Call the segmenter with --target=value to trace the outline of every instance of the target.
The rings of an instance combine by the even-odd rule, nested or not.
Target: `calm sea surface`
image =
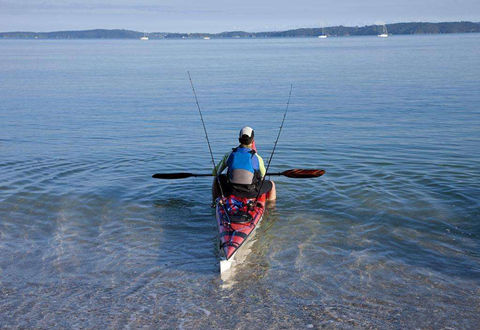
[[[480,34],[467,35],[370,37],[313,39],[158,41],[98,40],[92,41],[0,40],[0,327],[117,328],[121,327],[188,328],[479,328],[480,303]],[[257,233],[250,257],[236,271],[234,281],[225,287],[218,275],[217,231],[213,211],[209,208],[211,178],[162,181],[150,178],[156,172],[210,172],[212,163],[186,72],[191,71],[216,160],[235,145],[238,129],[246,124],[255,128],[258,151],[267,160],[278,132],[291,82],[294,86],[289,113],[271,167],[272,172],[295,168],[324,168],[328,174],[318,179],[300,180],[277,177],[278,202],[269,211]]]

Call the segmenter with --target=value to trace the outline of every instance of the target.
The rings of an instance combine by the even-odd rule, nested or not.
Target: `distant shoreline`
[[[258,32],[233,31],[217,33],[183,33],[157,32],[145,33],[136,31],[120,29],[100,29],[73,31],[33,32],[0,32],[0,39],[139,39],[143,36],[148,36],[148,39],[242,39],[265,38],[289,38],[316,37],[323,34],[332,37],[377,35],[382,33],[383,25],[371,25],[360,27],[349,27],[341,26],[337,26],[318,28],[302,28],[283,31]],[[480,33],[480,23],[463,22],[443,22],[439,23],[419,22],[401,23],[385,24],[389,34],[394,35],[435,34],[468,33]]]

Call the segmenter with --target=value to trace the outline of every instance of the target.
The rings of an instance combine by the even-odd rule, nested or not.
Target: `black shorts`
[[[269,180],[265,180],[262,186],[260,183],[254,187],[250,187],[245,185],[232,184],[228,182],[226,174],[221,174],[219,177],[222,187],[224,196],[233,195],[244,198],[253,198],[257,197],[259,191],[260,185],[261,185],[261,190],[260,195],[267,193],[272,189],[273,183]]]

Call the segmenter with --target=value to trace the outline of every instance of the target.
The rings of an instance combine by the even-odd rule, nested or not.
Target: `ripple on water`
[[[2,108],[0,179],[0,292],[1,325],[12,328],[124,328],[262,328],[478,328],[480,207],[478,93],[478,36],[397,37],[384,42],[374,38],[337,38],[321,45],[314,39],[190,42],[169,41],[139,45],[136,41],[11,41],[0,44],[2,80],[7,88],[0,89]],[[193,65],[197,68],[194,77],[216,161],[235,144],[239,125],[254,125],[260,154],[267,160],[278,132],[290,82],[295,84],[291,105],[270,171],[275,172],[293,168],[324,168],[327,172],[322,178],[302,180],[274,176],[279,193],[275,209],[270,209],[261,226],[249,257],[235,275],[235,284],[225,289],[218,276],[216,225],[209,206],[211,179],[152,180],[152,173],[181,171],[209,173],[211,161],[184,68]]]

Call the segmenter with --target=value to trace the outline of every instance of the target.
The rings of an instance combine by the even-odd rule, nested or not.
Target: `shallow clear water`
[[[480,35],[370,37],[315,39],[172,41],[0,41],[0,325],[4,327],[135,327],[148,326],[169,328],[330,327],[428,327],[474,328],[479,325],[480,295]],[[151,175],[157,172],[210,172],[211,161],[186,71],[193,75],[216,160],[235,145],[237,131],[243,124],[255,127],[258,152],[267,160],[282,119],[290,83],[294,85],[291,105],[271,168],[272,172],[293,168],[324,168],[328,173],[319,179],[297,180],[276,176],[278,199],[258,230],[251,255],[236,272],[233,285],[225,289],[218,275],[217,236],[213,212],[209,207],[211,179],[200,178],[170,181],[152,180]]]

